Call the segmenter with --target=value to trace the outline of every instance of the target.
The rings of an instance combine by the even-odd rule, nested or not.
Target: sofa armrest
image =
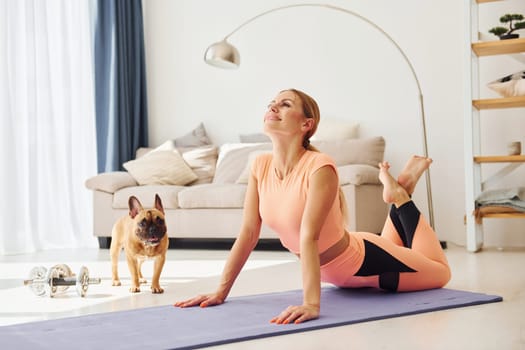
[[[101,173],[86,180],[85,185],[88,189],[101,191],[109,193],[113,193],[118,190],[122,188],[134,186],[138,185],[137,181],[127,172],[123,171],[118,171],[114,172]]]
[[[339,166],[338,169],[339,177],[341,186],[350,184],[354,185],[373,184],[381,184],[379,177],[379,169],[370,165],[362,164],[348,164],[350,165]]]

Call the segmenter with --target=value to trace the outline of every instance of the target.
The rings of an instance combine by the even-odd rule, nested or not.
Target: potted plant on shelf
[[[493,34],[497,36],[502,40],[519,38],[519,34],[513,32],[525,28],[524,16],[520,14],[506,14],[500,17],[500,22],[508,25],[508,28],[500,26],[489,29],[489,33]]]

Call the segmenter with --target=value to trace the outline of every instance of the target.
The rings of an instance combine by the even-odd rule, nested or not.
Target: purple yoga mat
[[[289,305],[296,305],[302,302],[302,290],[231,298],[219,306],[204,308],[176,308],[170,305],[52,320],[0,327],[0,341],[2,349],[94,349],[98,348],[113,349],[192,349],[252,339],[286,334],[369,321],[474,305],[502,301],[500,296],[446,289],[437,289],[425,291],[405,293],[388,293],[373,289],[340,289],[328,287],[322,289],[321,312],[320,318],[297,325],[278,325],[269,323],[270,319],[277,315]]]

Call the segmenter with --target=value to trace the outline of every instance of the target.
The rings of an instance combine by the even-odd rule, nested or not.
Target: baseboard
[[[233,239],[211,239],[199,238],[195,239],[191,238],[170,238],[170,249],[197,249],[220,250],[230,250],[235,240]],[[255,250],[267,250],[272,251],[276,250],[280,251],[281,250],[285,251],[286,250],[278,239],[260,239],[258,243],[255,248]]]
[[[193,238],[169,238],[169,249],[195,249],[218,250],[230,250],[234,242],[234,239],[215,239]],[[260,239],[254,250],[269,251],[286,251],[286,250],[278,239]],[[99,247],[101,249],[109,249],[111,242],[111,237],[98,237]]]
[[[169,238],[169,249],[198,249],[221,250],[229,250],[233,244],[234,239],[210,239],[176,238]],[[270,251],[286,251],[286,250],[278,239],[260,239],[255,249],[255,250]],[[99,245],[100,249],[109,249],[111,242],[111,237],[98,237]],[[447,241],[440,241],[440,244],[443,249],[447,249]]]

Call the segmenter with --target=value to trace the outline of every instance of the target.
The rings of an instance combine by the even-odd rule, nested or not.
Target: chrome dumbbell
[[[50,295],[48,296],[53,297],[58,293],[63,292],[71,286],[76,286],[77,294],[83,298],[86,294],[90,284],[101,284],[101,278],[89,278],[89,273],[87,268],[82,266],[78,274],[75,277],[68,265],[62,264],[53,266],[48,272],[45,267],[39,266],[32,269],[27,280],[24,280],[24,285],[29,286],[33,293],[39,296]]]

